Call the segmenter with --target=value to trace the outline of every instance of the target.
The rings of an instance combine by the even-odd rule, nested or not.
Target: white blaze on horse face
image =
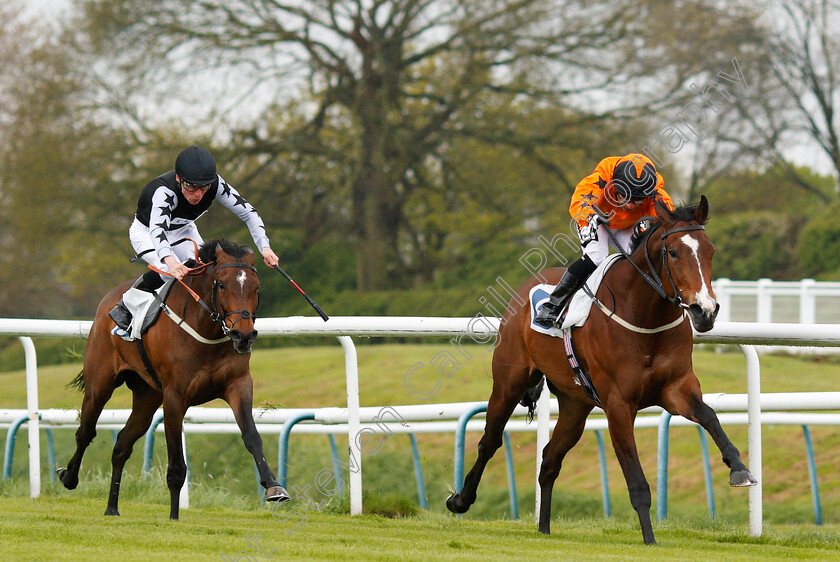
[[[243,269],[237,277],[237,281],[239,282],[241,290],[244,294],[244,285],[247,277],[246,273]]]
[[[703,310],[710,314],[714,312],[716,308],[716,302],[709,291],[708,284],[704,278],[698,253],[699,247],[699,242],[693,238],[688,234],[684,234],[680,239],[692,252],[697,262],[702,289],[695,296],[697,302]]]

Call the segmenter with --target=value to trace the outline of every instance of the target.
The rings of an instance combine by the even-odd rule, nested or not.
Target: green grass
[[[771,538],[795,525],[774,548],[807,558],[813,545],[788,545],[798,535],[821,537],[840,522],[840,437],[835,427],[811,427],[822,501],[824,528],[814,527],[803,435],[800,427],[764,426],[764,490],[765,530]],[[736,554],[719,546],[770,545],[746,537],[748,509],[746,490],[728,487],[728,472],[710,440],[717,518],[712,522],[707,514],[697,429],[677,426],[671,430],[668,522],[655,528],[663,546],[690,539],[701,541],[697,552],[678,559],[714,557],[715,552],[749,559],[750,553]],[[440,528],[461,528],[449,541],[478,548],[437,543],[434,557],[481,557],[479,538],[459,538],[462,529],[483,529],[485,540],[518,542],[500,529],[532,537],[533,524],[497,521],[510,518],[505,463],[501,452],[489,463],[474,506],[464,517],[453,519],[443,505],[452,483],[453,435],[417,435],[429,511],[401,520],[360,519],[398,527],[434,522]],[[491,389],[489,349],[475,345],[465,348],[471,356],[451,378],[439,377],[432,363],[440,352],[455,353],[455,348],[444,340],[431,344],[365,345],[357,341],[362,406],[422,403],[404,385],[405,372],[420,361],[425,365],[410,378],[416,391],[429,394],[440,384],[430,403],[487,400]],[[570,534],[577,540],[610,541],[635,546],[642,542],[620,469],[607,442],[607,468],[614,519],[603,519],[595,435],[588,431],[566,458],[551,501],[555,524],[565,529],[550,540],[561,541]],[[256,350],[251,360],[256,406],[299,407],[341,406],[346,403],[343,353],[338,345]],[[247,517],[258,505],[253,464],[238,435],[189,435],[188,444],[192,474],[191,504],[198,508],[184,519],[208,517],[207,528],[215,528],[213,508],[237,508],[236,517]],[[363,457],[366,511],[391,515],[419,513],[408,438],[398,435],[386,441],[380,453]],[[290,443],[289,487],[308,488],[312,501],[294,504],[307,508],[312,522],[340,521],[347,510],[346,493],[331,497],[315,493],[317,473],[331,466],[330,446],[325,436],[295,434]],[[71,492],[47,480],[46,457],[43,462],[43,498],[31,505],[79,503],[94,520],[102,522],[110,474],[111,432],[101,430],[85,456],[79,489]],[[840,365],[837,360],[762,355],[762,391],[767,392],[836,390]],[[140,476],[142,441],[125,469],[120,508],[126,516],[153,502],[153,520],[166,520],[168,495],[162,474],[166,465],[164,439],[157,439],[151,479]],[[694,365],[705,392],[746,393],[745,360],[739,352],[717,353],[713,347],[695,350]],[[534,507],[535,435],[515,432],[512,436],[520,513],[527,522]],[[63,387],[80,369],[78,362],[39,368],[40,407],[79,408],[81,395]],[[28,495],[25,430],[18,433],[13,478],[0,484],[0,497],[15,502]],[[23,408],[26,400],[23,370],[0,374],[0,408]],[[636,431],[641,460],[656,502],[656,429]],[[73,430],[56,430],[55,435],[58,464],[64,466],[74,450]],[[725,428],[748,462],[745,425]],[[129,408],[131,393],[124,386],[116,391],[107,408]],[[276,467],[277,435],[263,435],[269,464]],[[467,435],[466,467],[474,462],[479,433]],[[264,536],[280,537],[274,520],[263,515]],[[313,503],[326,501],[325,513],[317,514]],[[330,556],[345,557],[338,545]],[[592,556],[609,557],[622,548]],[[245,530],[227,552],[232,555]],[[388,530],[388,542],[400,534]],[[573,542],[572,551],[586,547]],[[221,401],[207,405],[226,407]]]
[[[101,503],[89,498],[52,497],[33,500],[22,498],[0,498],[0,531],[4,560],[124,560],[175,559],[179,560],[228,559],[327,560],[497,560],[527,557],[532,559],[641,560],[703,560],[836,559],[840,551],[840,530],[836,526],[804,530],[798,527],[784,527],[768,530],[762,538],[750,538],[742,528],[702,518],[693,522],[676,521],[655,525],[658,547],[642,546],[636,522],[629,518],[597,519],[591,518],[555,519],[550,537],[538,533],[531,522],[532,514],[524,521],[474,521],[431,513],[408,518],[391,518],[369,515],[355,517],[310,511],[289,512],[291,508],[236,510],[220,507],[183,509],[180,522],[168,521],[168,510],[158,504],[135,502],[123,508],[121,517],[103,517]]]

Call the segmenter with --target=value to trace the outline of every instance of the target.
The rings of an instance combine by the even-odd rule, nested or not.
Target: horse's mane
[[[696,221],[696,213],[699,203],[694,204],[685,204],[677,205],[673,211],[665,209],[673,222],[685,221],[684,222]],[[660,225],[658,219],[653,225],[648,228],[645,235],[634,239],[630,248],[629,255],[632,255],[642,244]],[[649,220],[646,216],[638,221]],[[659,202],[657,206],[661,205]]]
[[[699,203],[676,206],[674,210],[669,213],[671,218],[676,222],[679,221],[696,221],[696,213]]]
[[[254,251],[249,247],[236,244],[225,239],[215,239],[203,243],[199,250],[198,254],[199,260],[203,263],[208,263],[216,260],[216,249],[218,245],[222,250],[236,259],[240,259]]]

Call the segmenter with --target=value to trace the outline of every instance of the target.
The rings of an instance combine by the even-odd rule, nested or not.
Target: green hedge
[[[725,277],[730,279],[747,280],[765,277],[777,280],[797,280],[803,277],[796,249],[798,235],[804,221],[801,217],[769,211],[756,212],[750,211],[714,217],[708,224],[707,231],[716,248],[713,274],[715,278]]]
[[[799,238],[798,249],[799,260],[803,276],[827,280],[838,280],[840,271],[840,222],[837,217],[840,210],[840,203],[833,203],[811,217],[803,228]]]

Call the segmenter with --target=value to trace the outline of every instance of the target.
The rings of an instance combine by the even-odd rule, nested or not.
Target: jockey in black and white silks
[[[216,173],[215,164],[209,152],[199,146],[191,146],[183,151],[176,161],[176,170],[164,174],[150,181],[141,192],[134,220],[129,230],[130,241],[134,250],[151,264],[181,279],[187,272],[182,262],[194,257],[194,247],[192,243],[171,244],[187,237],[201,245],[202,239],[195,224],[196,220],[205,213],[215,200],[233,212],[246,224],[257,247],[263,256],[266,265],[273,267],[280,262],[270,247],[264,224],[256,209],[245,200],[235,189]]]
[[[187,238],[200,245],[204,242],[194,222],[216,201],[237,215],[248,227],[252,237],[266,264],[273,268],[279,264],[279,259],[270,247],[264,223],[255,208],[251,205],[217,173],[215,161],[209,151],[199,146],[190,146],[182,151],[176,159],[174,170],[157,177],[145,186],[140,195],[134,220],[129,230],[130,241],[136,253],[154,267],[180,280],[190,271],[183,262],[195,257],[195,246]],[[139,338],[142,320],[139,313],[148,308],[150,293],[162,285],[164,281],[160,274],[150,271],[141,276],[109,314],[121,331],[114,333],[129,340]],[[138,318],[132,322],[135,310]],[[126,333],[131,327],[131,335]]]

